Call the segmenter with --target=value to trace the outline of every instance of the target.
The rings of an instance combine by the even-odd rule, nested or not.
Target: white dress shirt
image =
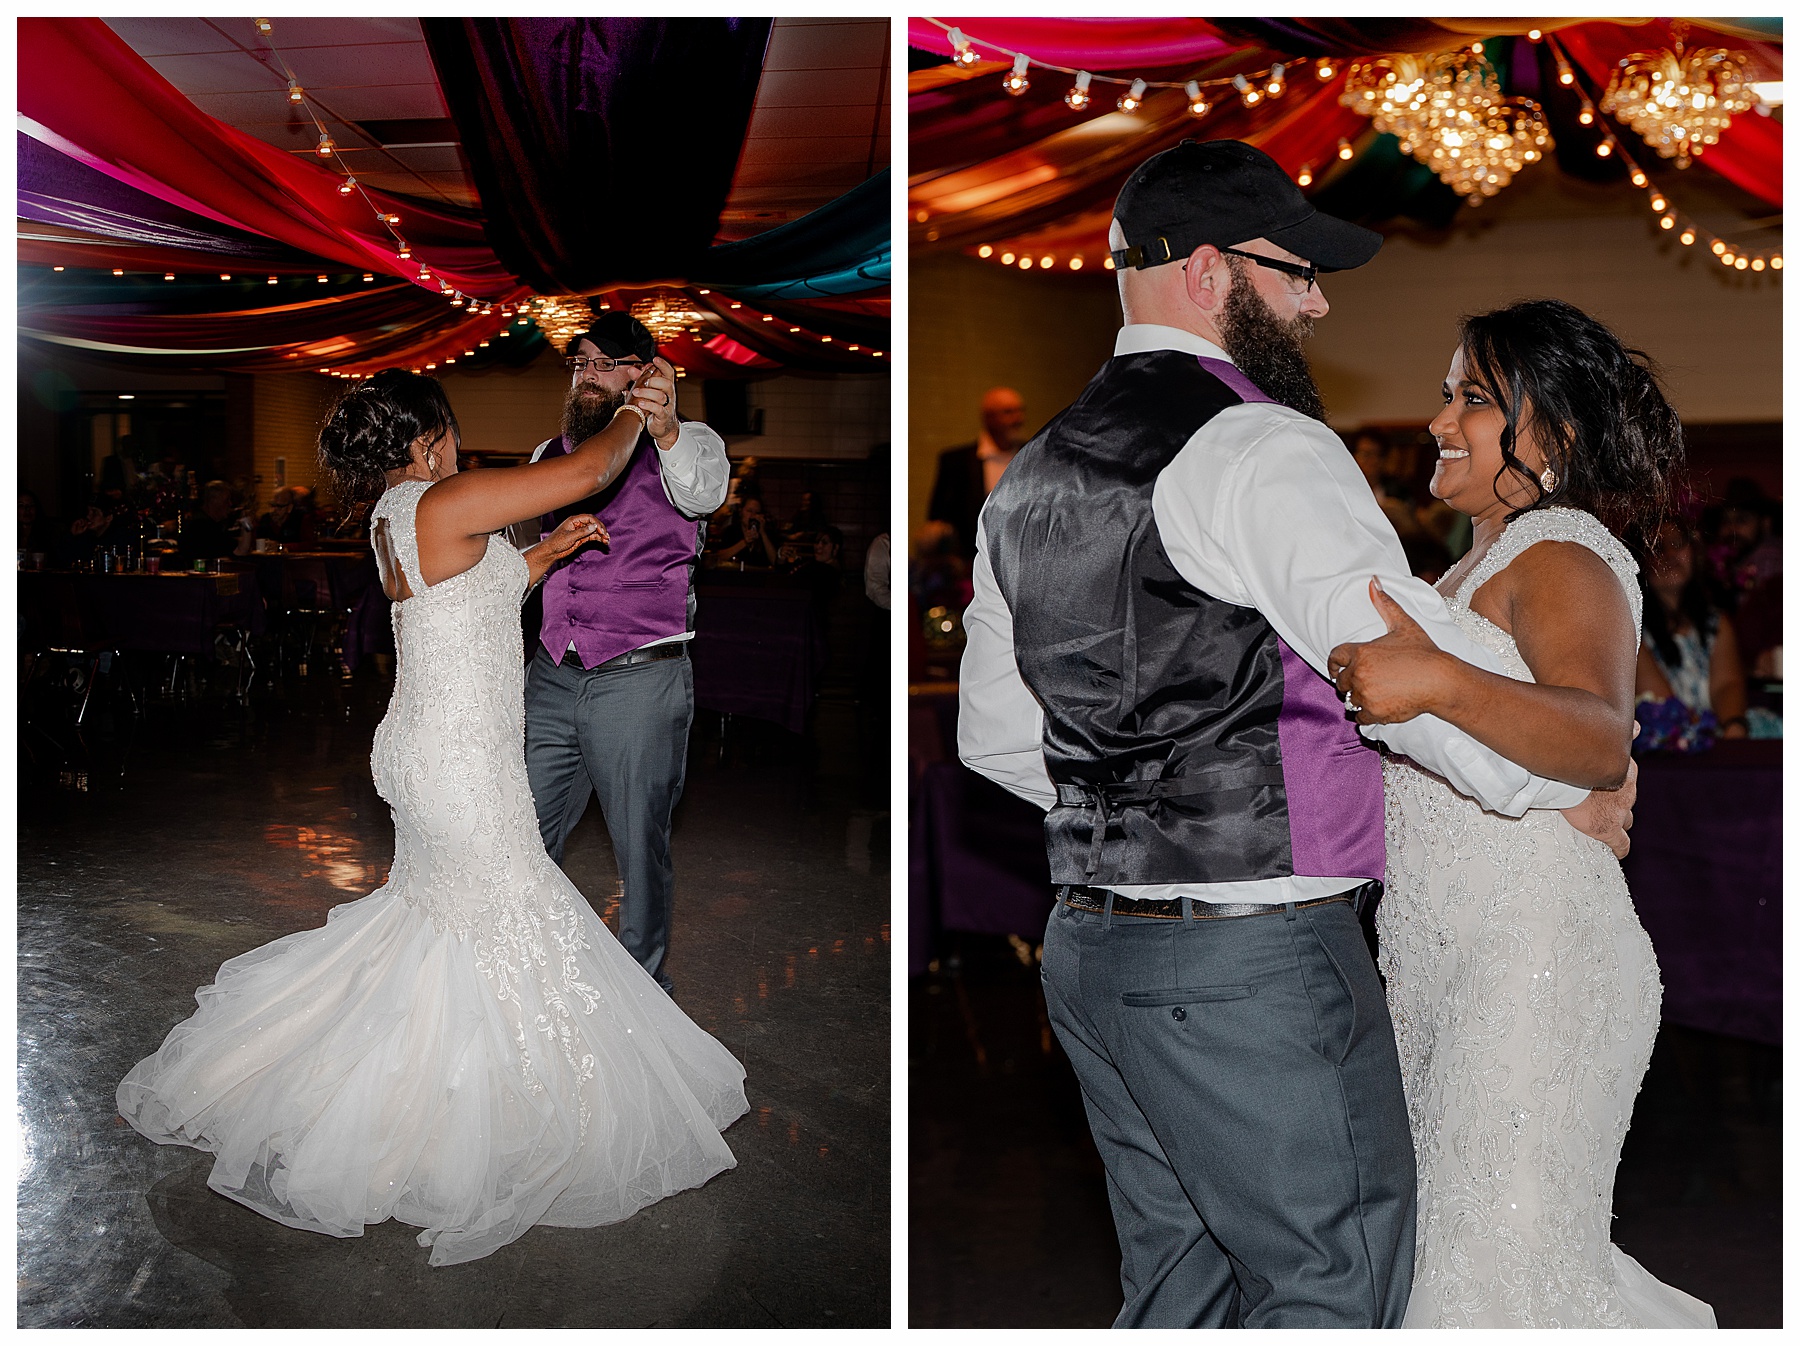
[[[652,451],[660,454],[659,475],[666,498],[674,508],[690,519],[706,518],[722,505],[729,487],[730,465],[724,440],[704,422],[680,422],[677,438],[667,451],[652,443]],[[507,531],[510,539],[522,550],[539,539],[521,535],[536,532],[535,519],[511,526]],[[637,648],[691,640],[694,632],[686,631],[647,643]],[[537,462],[555,439],[539,444],[528,461]]]
[[[1351,455],[1328,426],[1277,403],[1247,403],[1225,409],[1200,428],[1156,479],[1151,504],[1160,539],[1176,570],[1193,586],[1222,601],[1257,609],[1286,644],[1323,676],[1329,651],[1342,642],[1374,640],[1387,630],[1367,594],[1371,575],[1414,617],[1440,648],[1488,671],[1500,672],[1494,657],[1461,633],[1435,588],[1411,576],[1397,538]],[[1014,655],[1012,616],[999,592],[986,551],[984,510],[973,574],[974,598],[962,617],[967,639],[960,672],[959,754],[967,766],[1047,810],[1057,797],[1043,758],[1043,711],[1021,678]],[[1439,774],[1490,810],[1516,817],[1529,808],[1566,808],[1586,798],[1587,789],[1535,777],[1437,717],[1422,716],[1401,724],[1364,726],[1361,732]],[[1296,876],[1227,883],[1117,886],[1117,891],[1139,898],[1282,902],[1327,896],[1363,882],[1356,876]],[[1227,361],[1226,353],[1194,333],[1142,323],[1120,329],[1115,356],[1170,349]]]

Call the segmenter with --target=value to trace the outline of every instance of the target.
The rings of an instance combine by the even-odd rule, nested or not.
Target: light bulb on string
[[[1735,258],[1734,265],[1735,269],[1739,270],[1743,270],[1747,269],[1749,263],[1747,258],[1741,255]]]
[[[1750,270],[1758,272],[1764,270],[1766,264],[1762,258],[1759,257],[1752,260],[1750,264]]]
[[[1650,208],[1655,212],[1661,212],[1667,209],[1667,202],[1665,198],[1659,194],[1655,194],[1650,203]]]
[[[983,259],[990,257],[993,253],[994,249],[991,245],[982,244],[978,249],[978,256]]]
[[[1126,93],[1119,98],[1117,106],[1121,112],[1134,113],[1141,107],[1147,90],[1147,82],[1141,78],[1135,78]]]
[[[1340,137],[1337,146],[1337,155],[1340,160],[1348,161],[1353,158],[1354,150],[1348,139]]]
[[[1543,35],[1540,29],[1534,28],[1529,30],[1526,35],[1529,41],[1535,43],[1541,40]]]
[[[1069,268],[1073,271],[1078,271],[1082,269],[1084,265],[1084,259],[1078,255],[1071,258],[1069,262]]]
[[[1004,265],[1012,265],[1017,255],[1010,251],[1001,253],[1001,263]]]
[[[330,158],[335,152],[335,143],[329,135],[321,135],[315,151],[320,158]]]
[[[1727,245],[1721,240],[1715,240],[1711,246],[1711,251],[1716,255],[1723,255],[1727,250]]]
[[[1777,255],[1769,259],[1769,265],[1771,269],[1779,271],[1783,268],[1783,260],[1781,256]]]
[[[1270,98],[1279,98],[1285,89],[1285,64],[1276,62],[1271,68],[1270,77],[1265,87],[1265,95]]]
[[[1015,96],[1023,94],[1031,85],[1028,77],[1029,59],[1023,52],[1015,55],[1012,68],[1003,79],[1003,86],[1008,93]]]
[[[270,275],[267,279],[266,283],[269,285],[274,285],[278,284],[278,277],[274,275]]]
[[[176,279],[175,273],[171,272],[166,272],[162,278],[166,281],[172,281]]]
[[[1205,98],[1198,81],[1191,80],[1185,85],[1185,90],[1188,101],[1188,111],[1190,115],[1197,118],[1205,116],[1211,109],[1211,105]]]
[[[1660,227],[1665,230],[1669,230],[1673,229],[1676,223],[1676,218],[1672,215],[1663,215],[1659,221]]]
[[[1638,168],[1634,165],[1631,172],[1631,180],[1634,186],[1641,188],[1647,186],[1648,182],[1647,176]]]
[[[291,81],[288,87],[288,97],[290,102],[294,104],[301,104],[304,100],[304,89],[296,82]]]
[[[1311,164],[1303,164],[1297,176],[1297,184],[1303,188],[1310,186],[1314,180]]]
[[[1262,101],[1263,94],[1253,86],[1243,74],[1238,74],[1232,78],[1232,84],[1239,91],[1245,107],[1253,107]]]
[[[254,18],[253,22],[257,29],[262,33],[266,34],[272,31],[272,22],[267,18]]]
[[[347,197],[355,192],[358,186],[357,180],[353,177],[347,177],[339,184],[337,189],[339,194]]]
[[[1595,152],[1597,157],[1605,158],[1610,157],[1613,152],[1613,142],[1609,139],[1602,141],[1596,148]]]
[[[387,213],[380,216],[381,220],[385,223],[392,226],[397,226],[401,221],[400,216],[396,213]]]
[[[1074,84],[1064,97],[1065,104],[1073,110],[1079,111],[1086,108],[1090,101],[1090,85],[1092,77],[1090,72],[1082,70],[1076,72]]]
[[[362,278],[363,282],[368,283],[374,281],[375,278],[374,273],[363,273]]]
[[[1680,236],[1679,241],[1685,246],[1691,246],[1696,240],[1696,235],[1692,229],[1685,229]]]
[[[1335,64],[1328,60],[1321,60],[1315,67],[1315,75],[1321,82],[1328,81],[1336,76],[1337,71]]]
[[[948,32],[948,38],[954,49],[953,61],[957,64],[964,67],[971,66],[979,61],[979,57],[966,37],[959,28],[951,27]]]
[[[1593,107],[1584,101],[1578,116],[1579,123],[1584,126],[1592,125],[1595,119]]]

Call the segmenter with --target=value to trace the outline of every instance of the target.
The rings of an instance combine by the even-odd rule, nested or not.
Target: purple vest
[[[585,669],[652,642],[691,631],[691,581],[699,544],[699,522],[685,517],[667,500],[660,476],[660,453],[649,436],[643,436],[624,475],[603,493],[558,512],[557,519],[578,513],[593,513],[602,521],[612,539],[609,547],[591,546],[556,567],[544,582],[540,641],[553,658],[560,658],[572,643]],[[551,442],[543,456],[569,453],[567,437]]]

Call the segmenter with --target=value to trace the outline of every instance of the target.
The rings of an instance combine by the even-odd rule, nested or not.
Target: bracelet
[[[630,402],[622,403],[618,411],[623,412],[628,411],[636,413],[639,417],[642,430],[647,431],[648,421],[646,412],[640,407]]]

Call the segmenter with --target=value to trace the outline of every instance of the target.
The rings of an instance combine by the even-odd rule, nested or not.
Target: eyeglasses
[[[1305,282],[1302,293],[1310,291],[1315,283],[1319,269],[1316,265],[1292,263],[1229,247],[1219,247],[1221,253],[1249,260],[1259,265],[1300,279]]]
[[[639,359],[617,360],[607,356],[585,357],[566,357],[563,362],[566,367],[578,375],[591,366],[599,372],[610,372],[616,368],[641,366],[645,363]]]

